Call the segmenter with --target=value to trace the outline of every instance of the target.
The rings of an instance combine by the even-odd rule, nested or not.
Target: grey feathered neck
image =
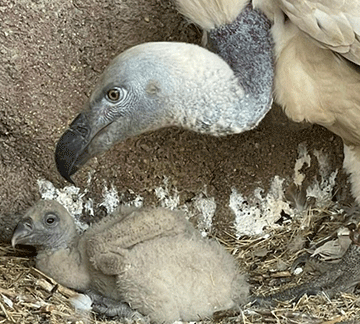
[[[245,96],[239,103],[239,110],[241,110],[241,114],[249,114],[250,118],[257,122],[253,125],[255,127],[270,109],[272,102],[272,87],[274,75],[273,50],[273,43],[270,31],[271,23],[264,14],[257,10],[253,9],[250,3],[239,15],[235,21],[231,23],[212,30],[208,35],[209,49],[221,56],[230,66],[237,78],[239,83],[245,91]]]

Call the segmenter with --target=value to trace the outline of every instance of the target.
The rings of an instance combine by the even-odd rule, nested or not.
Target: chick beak
[[[31,235],[33,232],[33,222],[32,220],[28,218],[23,220],[18,223],[17,227],[16,227],[12,237],[11,242],[13,249],[18,244],[27,243],[28,239]]]

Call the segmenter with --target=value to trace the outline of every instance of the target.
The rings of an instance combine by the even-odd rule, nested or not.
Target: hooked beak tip
[[[24,219],[19,222],[14,231],[13,235],[11,239],[11,244],[14,249],[18,243],[22,243],[26,241],[26,240],[31,234],[33,230],[33,224],[32,220],[28,219]]]
[[[16,249],[16,237],[13,237],[11,240],[11,244],[14,249]]]
[[[71,184],[75,186],[76,185],[74,181],[72,180],[70,176],[66,176],[60,173],[65,180],[67,181]]]
[[[74,171],[73,164],[74,161],[72,161],[71,157],[64,156],[64,149],[60,138],[60,140],[56,147],[55,154],[55,161],[57,169],[61,176],[66,180],[72,184],[75,182],[71,179],[71,175],[75,173],[77,171]]]
[[[71,177],[72,175],[76,173],[81,166],[91,157],[88,153],[87,148],[91,140],[90,139],[91,127],[85,115],[80,113],[71,124],[68,130],[65,131],[60,138],[56,146],[55,155],[55,160],[58,171],[62,177],[72,184],[75,184]]]
[[[60,164],[58,159],[56,159],[56,163],[57,169],[60,174],[65,180],[74,185],[75,185],[75,182],[71,179],[71,175],[75,173],[74,171],[73,173],[71,168],[69,169],[65,168],[63,164],[60,161]]]

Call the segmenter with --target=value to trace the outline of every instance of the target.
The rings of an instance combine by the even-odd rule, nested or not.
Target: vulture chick
[[[274,305],[277,301],[293,300],[298,301],[304,294],[313,295],[323,292],[327,294],[331,299],[336,293],[343,292],[353,292],[355,288],[360,282],[360,236],[358,232],[351,232],[350,235],[352,242],[339,263],[328,263],[322,262],[321,266],[327,269],[325,273],[311,281],[298,286],[293,287],[278,293],[265,297],[257,297],[256,302],[261,305]]]
[[[263,11],[273,23],[272,32],[274,41],[275,63],[274,95],[276,100],[283,108],[288,117],[297,122],[305,121],[322,125],[341,137],[344,143],[344,168],[350,175],[353,197],[360,203],[360,55],[360,1],[356,0],[253,0],[254,6]]]
[[[37,250],[36,267],[61,284],[81,292],[88,293],[93,299],[95,309],[108,315],[135,316],[133,309],[150,318],[152,322],[171,323],[177,320],[190,321],[210,316],[216,311],[234,308],[246,302],[249,288],[244,275],[240,274],[232,256],[215,240],[204,239],[186,219],[182,213],[162,208],[120,208],[116,213],[105,218],[81,235],[77,233],[73,219],[64,207],[55,201],[40,201],[28,210],[16,228],[12,238],[12,245],[22,244],[34,246]]]
[[[113,60],[100,77],[83,111],[74,119],[69,128],[58,141],[55,154],[57,167],[61,175],[70,182],[73,174],[92,157],[107,150],[118,142],[145,132],[169,126],[179,126],[198,132],[217,136],[244,132],[256,127],[271,107],[272,99],[273,65],[272,41],[270,34],[270,24],[267,18],[245,1],[233,0],[178,0],[177,4],[183,14],[190,14],[192,20],[208,31],[212,52],[193,44],[170,42],[158,42],[141,44],[125,51]]]

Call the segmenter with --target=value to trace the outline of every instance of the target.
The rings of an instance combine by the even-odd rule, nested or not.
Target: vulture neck
[[[273,45],[270,30],[270,22],[262,13],[247,6],[239,16],[231,23],[209,31],[210,48],[214,53],[191,44],[167,43],[162,49],[162,55],[157,58],[164,65],[161,80],[166,80],[166,90],[158,96],[158,104],[150,124],[149,118],[143,119],[145,124],[140,127],[142,131],[152,130],[168,126],[180,126],[201,133],[217,136],[239,133],[255,128],[270,109],[272,102],[272,89],[274,73],[273,56]],[[155,45],[159,51],[159,44],[147,44],[147,50],[148,54]],[[142,115],[145,116],[152,109],[146,109]]]
[[[264,14],[248,5],[232,23],[211,30],[208,35],[209,48],[220,56],[224,61],[228,63],[235,75],[240,86],[244,89],[245,95],[238,103],[237,110],[237,114],[229,111],[232,118],[242,119],[246,120],[245,130],[255,128],[271,107],[272,101],[272,88],[274,76],[273,49],[273,42],[270,30],[271,24]]]
[[[249,4],[239,15],[233,23],[211,30],[208,37],[209,45],[210,49],[219,54],[230,66],[234,72],[245,92],[250,94],[259,95],[263,92],[267,85],[271,84],[274,76],[273,55],[273,43],[270,30],[271,26],[270,22],[262,12],[252,9]]]

